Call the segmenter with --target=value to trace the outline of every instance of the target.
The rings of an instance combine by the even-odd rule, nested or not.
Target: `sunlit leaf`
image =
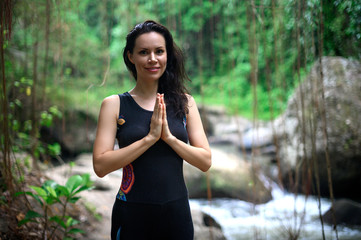
[[[66,183],[65,185],[68,189],[70,193],[74,193],[72,192],[81,185],[82,181],[82,177],[79,175],[75,175],[71,177],[70,177]]]

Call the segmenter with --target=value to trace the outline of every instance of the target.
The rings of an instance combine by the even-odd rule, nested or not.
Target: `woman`
[[[126,66],[131,72],[136,81],[135,87],[128,92],[108,97],[103,100],[100,111],[97,132],[93,152],[93,163],[94,171],[100,178],[123,167],[123,179],[113,207],[111,235],[112,239],[179,239],[184,240],[193,239],[193,225],[189,207],[188,195],[183,176],[183,160],[205,172],[211,167],[211,153],[194,98],[186,93],[184,81],[188,79],[184,67],[184,59],[181,51],[174,43],[171,33],[163,26],[153,21],[146,21],[135,26],[133,30],[127,35],[123,56]],[[118,141],[119,149],[113,150],[115,137]]]

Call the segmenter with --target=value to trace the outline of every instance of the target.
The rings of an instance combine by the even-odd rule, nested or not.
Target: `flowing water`
[[[260,239],[264,240],[283,239],[297,239],[291,237],[300,234],[298,239],[309,240],[314,240],[323,239],[321,223],[319,219],[318,199],[314,197],[306,197],[302,195],[296,196],[292,194],[285,193],[276,188],[273,192],[273,200],[265,204],[256,205],[243,201],[232,199],[212,199],[211,201],[205,200],[190,200],[191,207],[195,208],[199,208],[213,217],[221,226],[227,240],[247,240]],[[361,239],[361,228],[355,229],[339,226],[337,226],[338,238],[344,240],[352,240]],[[324,225],[324,229],[325,239],[336,239],[336,234],[330,225]],[[331,202],[327,199],[321,199],[321,212],[323,213],[329,209]]]
[[[280,189],[277,184],[264,178],[265,184],[271,184],[273,200],[265,204],[255,205],[251,203],[235,199],[224,199],[200,200],[190,199],[191,208],[198,208],[209,214],[221,225],[223,232],[228,240],[274,240],[293,239],[306,240],[337,239],[336,234],[331,225],[324,224],[322,232],[322,226],[319,215],[319,204],[322,215],[331,207],[331,200],[324,198],[318,201],[317,197],[311,196],[297,195],[285,192]],[[338,239],[343,240],[361,240],[361,227],[357,228],[350,228],[342,226],[337,226]],[[236,147],[228,145],[217,146],[217,148],[227,152],[231,152],[238,155],[241,160],[242,155]]]

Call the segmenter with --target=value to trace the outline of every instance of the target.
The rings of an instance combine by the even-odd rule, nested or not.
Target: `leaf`
[[[24,219],[20,221],[19,220],[18,225],[19,227],[27,223],[28,222],[38,222],[36,220],[32,219]]]
[[[17,192],[15,193],[15,197],[20,196],[18,195],[26,194],[26,192],[24,192],[20,191],[22,192]]]
[[[86,173],[81,176],[82,178],[82,185],[76,192],[75,191],[73,195],[74,195],[82,191],[89,190],[93,189],[94,188],[93,183],[94,182],[90,180],[90,174],[88,173]]]
[[[82,230],[77,228],[73,228],[69,230],[68,233],[69,234],[84,233],[86,233]]]
[[[69,199],[69,202],[72,203],[76,203],[80,198],[81,197],[73,197]]]
[[[82,178],[80,175],[75,175],[71,177],[70,177],[65,185],[71,194],[72,192],[73,194],[73,191],[81,185],[83,179]]]
[[[41,196],[43,198],[47,196],[47,195],[46,191],[42,188],[35,186],[29,186],[29,187],[37,192],[39,196]]]
[[[26,89],[26,95],[29,96],[31,95],[31,89],[32,88],[28,87]]]
[[[69,227],[73,226],[79,223],[79,221],[74,219],[73,218],[69,216],[66,223],[66,226]]]
[[[38,222],[34,219],[38,217],[42,218],[44,217],[40,214],[34,211],[30,210],[26,213],[26,214],[24,219],[20,221],[19,220],[18,226],[21,226],[26,223],[31,221],[32,222]]]
[[[14,195],[19,196],[21,194],[25,194],[30,196],[37,200],[40,204],[42,207],[43,205],[43,203],[39,197],[39,196],[34,194],[34,193],[28,191],[26,192],[18,192]]]
[[[46,189],[52,197],[57,198],[57,194],[55,190],[50,186],[46,186]]]
[[[68,188],[64,187],[66,186],[59,185],[56,187],[56,191],[58,191],[58,196],[61,197],[59,196],[64,196],[68,197],[70,196],[70,192],[69,192]]]
[[[52,217],[48,220],[55,222],[65,229],[67,227],[65,223],[61,218],[60,216],[54,216]]]
[[[74,195],[80,192],[88,190],[91,190],[95,188],[94,186],[83,186],[80,188],[75,192],[74,192],[73,196]]]
[[[88,173],[83,174],[81,175],[82,179],[82,183],[83,185],[87,185],[87,183],[91,182],[90,178],[90,174]]]
[[[29,210],[25,216],[25,218],[29,218],[44,217],[42,215],[34,211],[30,210]]]
[[[46,187],[44,186],[49,186],[55,189],[56,189],[57,185],[60,185],[53,180],[48,180],[44,182],[43,186]]]
[[[46,201],[47,205],[51,205],[55,202],[59,202],[60,200],[61,199],[57,199],[51,196],[48,196],[45,200],[45,203]]]
[[[61,147],[59,143],[55,143],[53,144],[48,144],[48,150],[50,155],[52,156],[56,156],[61,154]]]

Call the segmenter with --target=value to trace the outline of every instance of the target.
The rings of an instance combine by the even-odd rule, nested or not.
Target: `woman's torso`
[[[116,197],[124,201],[147,203],[164,203],[178,199],[187,195],[187,190],[184,182],[183,173],[183,159],[179,157],[173,149],[163,141],[159,140],[138,158],[130,164],[123,168],[123,174],[122,185]],[[119,95],[120,101],[120,106],[116,137],[120,148],[125,147],[144,137],[149,133],[151,117],[154,112],[146,110],[139,106],[128,92]],[[187,132],[185,128],[185,119],[176,116],[171,106],[167,106],[167,118],[169,127],[172,134],[178,139],[187,142],[188,138]]]

